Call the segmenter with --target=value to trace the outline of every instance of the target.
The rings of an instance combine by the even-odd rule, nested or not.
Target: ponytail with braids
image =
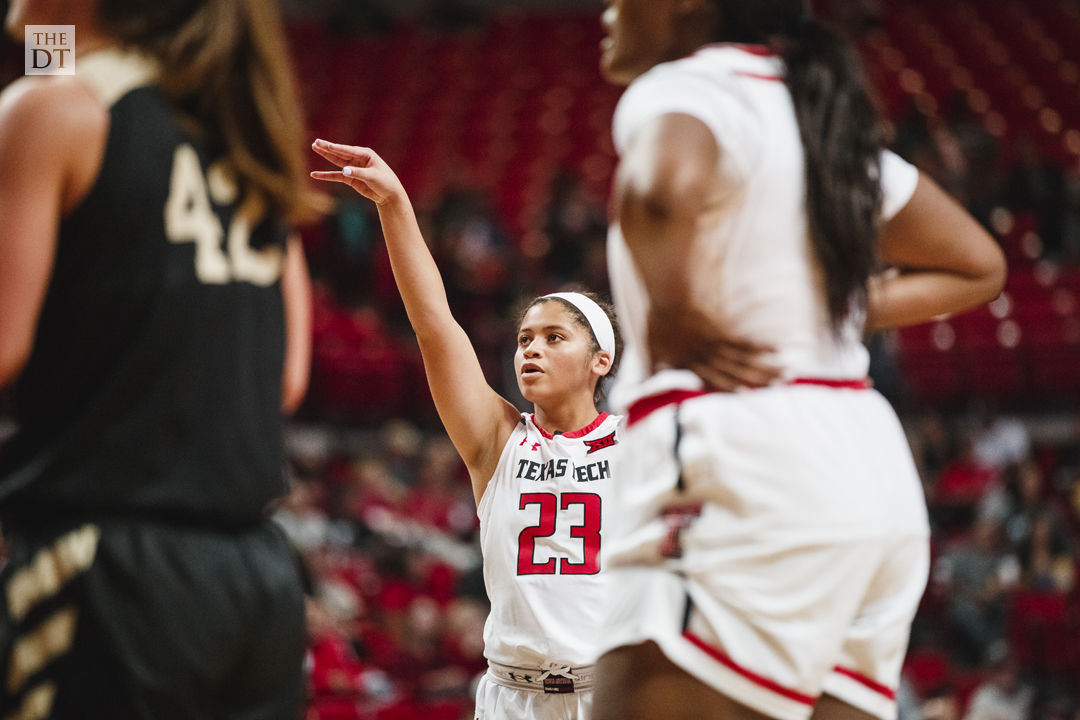
[[[780,46],[786,67],[785,80],[793,99],[805,156],[807,218],[810,237],[825,276],[827,305],[834,328],[849,314],[851,299],[864,308],[867,279],[874,269],[881,202],[880,155],[883,144],[882,128],[865,85],[858,58],[849,44],[825,26],[809,18],[800,22],[793,34],[783,39]]]
[[[781,54],[785,65],[785,82],[792,97],[805,156],[806,202],[809,237],[824,274],[827,306],[834,331],[852,309],[852,301],[865,307],[866,284],[875,264],[881,202],[880,155],[884,140],[883,129],[868,91],[857,54],[848,42],[812,16],[802,0],[714,0],[721,17],[719,41],[770,45]]]

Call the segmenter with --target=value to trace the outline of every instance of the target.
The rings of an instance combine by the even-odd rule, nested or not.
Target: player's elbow
[[[32,343],[28,341],[21,342],[17,341],[3,343],[0,347],[0,388],[10,385],[17,379],[28,361],[31,353]]]
[[[989,281],[993,289],[993,297],[997,297],[1004,289],[1007,277],[1008,270],[1006,258],[1002,249],[995,244],[992,259],[989,263],[988,276]]]
[[[291,415],[298,410],[306,396],[309,384],[309,376],[307,372],[287,372],[283,378],[282,397],[282,412],[286,415]]]
[[[620,217],[635,218],[650,224],[664,224],[677,222],[682,218],[697,218],[704,203],[707,189],[707,178],[689,168],[660,167],[649,177],[634,183],[628,183],[622,195],[619,211]]]
[[[970,259],[971,263],[970,275],[977,281],[984,294],[983,301],[988,302],[993,300],[999,296],[1003,290],[1007,279],[1007,262],[1003,251],[993,240],[988,238],[988,242],[984,243],[977,255]]]

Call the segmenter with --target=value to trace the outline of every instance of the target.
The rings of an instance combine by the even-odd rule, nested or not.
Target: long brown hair
[[[277,4],[268,0],[99,0],[100,22],[121,44],[141,49],[156,58],[162,65],[160,87],[196,132],[221,145],[243,184],[262,192],[276,211],[292,223],[313,217],[319,196],[309,187],[303,125],[290,54]]]

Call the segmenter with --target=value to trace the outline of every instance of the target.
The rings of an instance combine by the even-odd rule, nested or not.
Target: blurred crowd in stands
[[[1004,147],[972,108],[966,95],[958,92],[949,98],[941,116],[926,115],[912,103],[896,125],[894,149],[937,180],[991,230],[995,231],[994,210],[1004,208],[1014,214],[1034,215],[1041,244],[1036,257],[1073,265],[1080,261],[1080,166],[1065,167],[1057,158],[1047,157],[1039,143],[1028,133],[1021,134]]]

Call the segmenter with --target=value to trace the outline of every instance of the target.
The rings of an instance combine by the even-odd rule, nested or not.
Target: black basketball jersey
[[[280,286],[287,229],[260,197],[241,188],[220,155],[186,132],[153,83],[153,68],[139,56],[108,51],[86,58],[76,72],[110,107],[110,124],[103,164],[91,191],[61,225],[52,276],[38,324],[34,350],[15,388],[17,433],[4,450],[0,474],[0,513],[10,523],[54,512],[150,513],[180,520],[234,523],[260,517],[267,502],[283,492],[281,393],[284,341],[283,305]]]

